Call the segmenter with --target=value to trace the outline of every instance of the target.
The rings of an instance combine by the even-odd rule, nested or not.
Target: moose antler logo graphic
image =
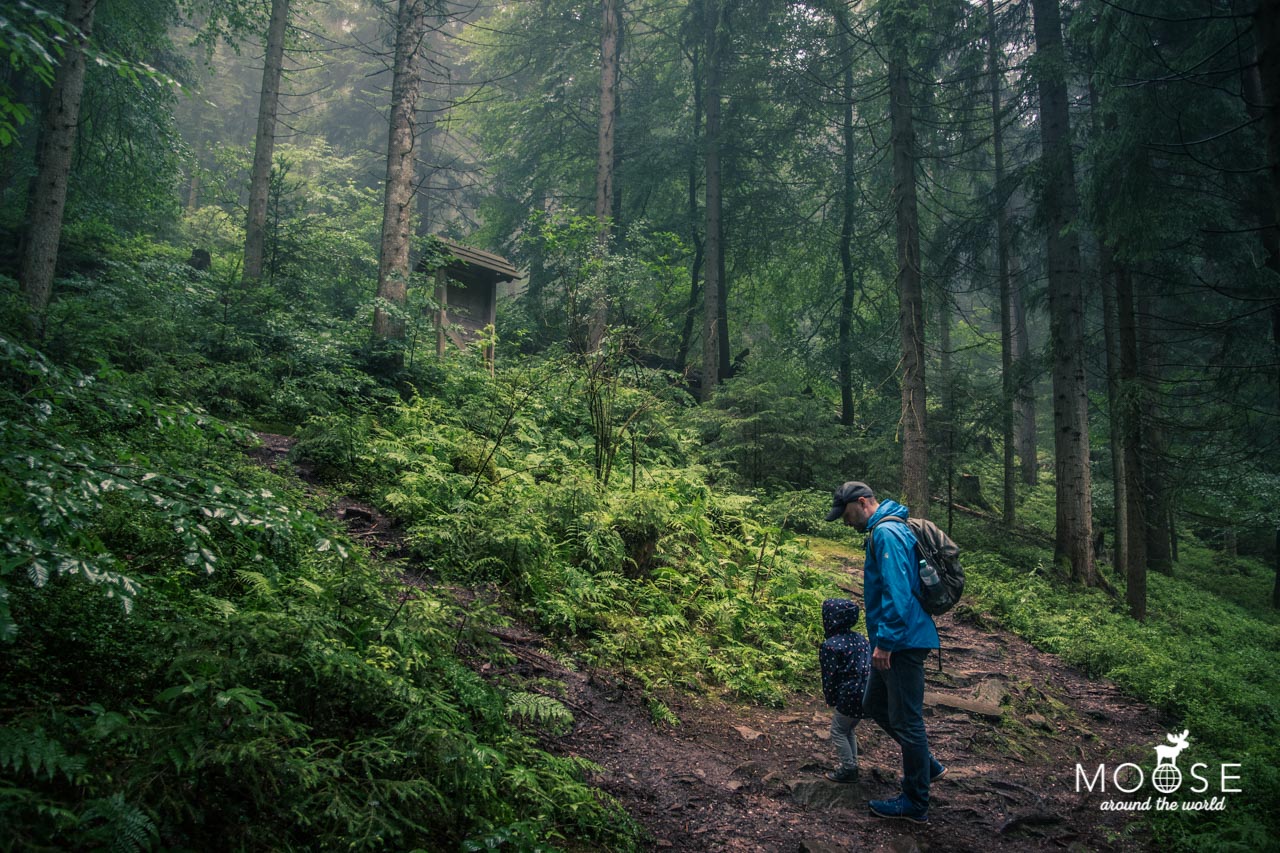
[[[1182,781],[1182,775],[1176,764],[1176,760],[1179,754],[1189,746],[1189,730],[1185,730],[1176,736],[1171,733],[1165,735],[1170,745],[1159,744],[1154,747],[1157,757],[1157,765],[1152,775],[1152,784],[1161,792],[1167,794],[1177,790]]]

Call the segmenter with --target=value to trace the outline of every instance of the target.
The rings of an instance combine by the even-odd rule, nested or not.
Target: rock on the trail
[[[803,779],[786,782],[793,802],[814,809],[823,810],[833,808],[838,808],[861,811],[867,809],[867,802],[874,797],[873,793],[860,783],[845,784],[832,782],[824,779]]]

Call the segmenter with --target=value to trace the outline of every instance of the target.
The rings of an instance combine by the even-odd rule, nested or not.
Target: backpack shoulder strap
[[[913,526],[905,519],[898,516],[885,516],[868,528],[867,534],[869,539],[876,528],[888,521],[892,521],[907,526],[909,530],[915,533]],[[917,540],[919,538],[917,534]]]

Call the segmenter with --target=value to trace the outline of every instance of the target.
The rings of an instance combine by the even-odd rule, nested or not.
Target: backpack
[[[925,612],[932,616],[940,615],[950,610],[959,600],[963,592],[965,581],[964,572],[959,561],[959,546],[931,521],[914,517],[906,519],[896,516],[885,516],[875,526],[891,521],[906,524],[915,535],[916,543],[914,550],[920,577],[920,586],[916,596]]]

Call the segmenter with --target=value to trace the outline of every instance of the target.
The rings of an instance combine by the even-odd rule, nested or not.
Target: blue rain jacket
[[[916,597],[919,585],[918,571],[914,557],[915,535],[907,525],[890,521],[875,527],[881,519],[891,515],[905,519],[909,515],[906,507],[893,500],[884,500],[868,522],[868,529],[875,528],[867,538],[864,574],[864,596],[868,637],[872,647],[891,652],[906,649],[935,649],[939,647],[939,637],[933,620],[921,607]]]
[[[854,629],[860,614],[860,606],[848,599],[829,598],[822,603],[822,619],[826,638],[820,647],[819,654],[824,697],[827,704],[846,716],[860,718],[864,716],[862,707],[863,699],[870,673],[870,646],[866,638]]]

